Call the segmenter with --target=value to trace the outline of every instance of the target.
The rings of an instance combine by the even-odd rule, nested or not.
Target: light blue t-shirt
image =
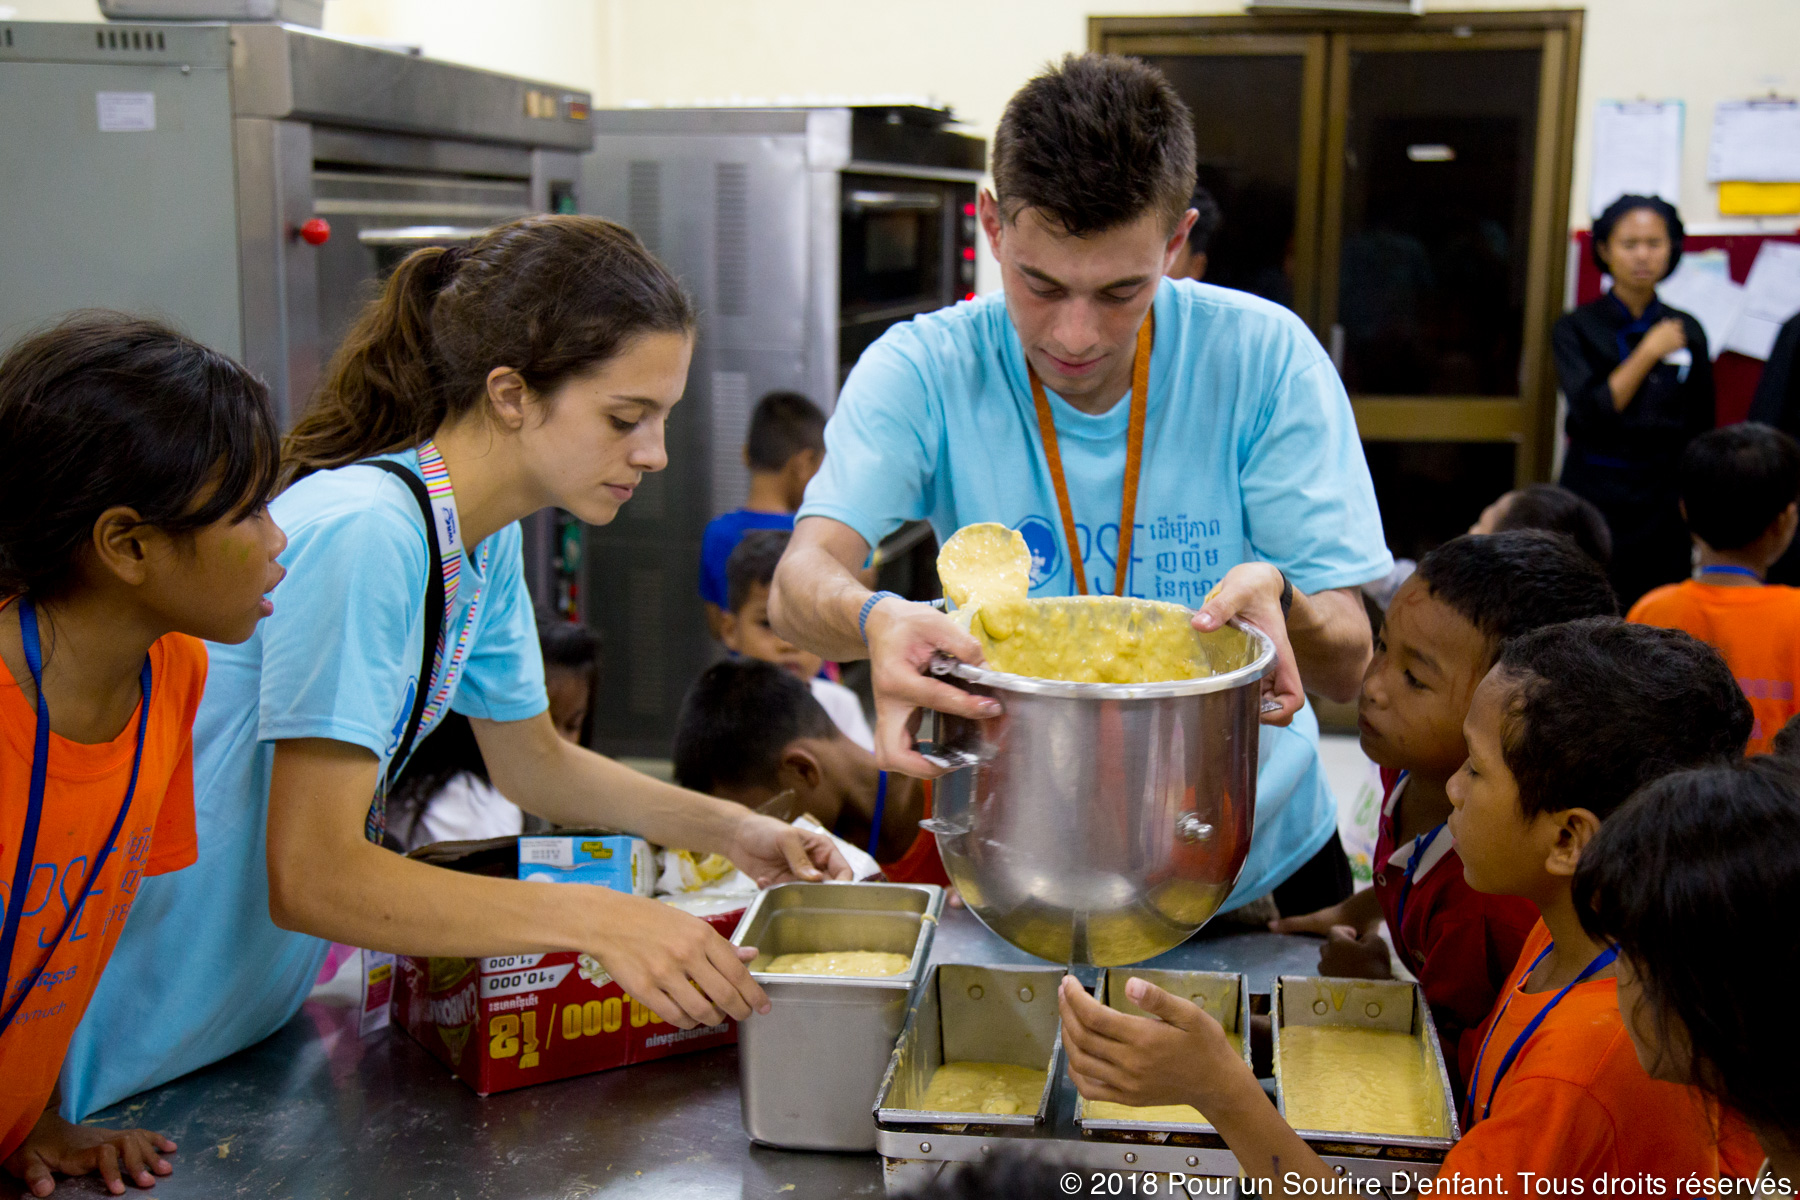
[[[1332,364],[1308,329],[1289,310],[1241,291],[1165,278],[1156,295],[1144,453],[1125,588],[1126,594],[1196,607],[1227,570],[1245,561],[1273,562],[1303,593],[1352,586],[1386,575],[1392,565],[1350,404]],[[929,519],[940,541],[967,523],[997,522],[1021,531],[1032,554],[1032,595],[1063,596],[1075,590],[1021,346],[999,294],[895,325],[864,353],[847,380],[826,431],[827,454],[796,517],[827,516],[853,528],[872,546],[907,520]],[[1326,844],[1335,826],[1335,808],[1318,759],[1316,718],[1306,706],[1288,728],[1263,726],[1252,849],[1226,909],[1268,893]],[[1090,590],[1109,595],[1115,585],[1129,400],[1096,417],[1079,411],[1051,393],[1050,402]]]
[[[130,918],[67,1054],[62,1074],[63,1112],[74,1119],[229,1055],[273,1033],[293,1016],[313,985],[329,943],[276,927],[270,919],[265,851],[266,817],[275,741],[322,737],[365,747],[379,758],[384,773],[410,714],[420,661],[429,555],[425,523],[413,494],[400,480],[372,467],[348,467],[309,475],[273,501],[271,514],[290,539],[281,561],[289,573],[273,594],[275,610],[244,645],[209,645],[209,674],[194,728],[198,860],[189,870],[143,880]],[[471,717],[497,721],[530,719],[548,708],[533,609],[523,578],[520,528],[512,524],[489,538],[490,558],[466,663],[450,707]],[[471,554],[464,562],[451,633],[461,627],[478,580]],[[414,451],[385,456],[417,471]]]

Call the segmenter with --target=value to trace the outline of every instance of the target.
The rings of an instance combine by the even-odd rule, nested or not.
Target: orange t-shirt
[[[1770,752],[1774,736],[1800,709],[1796,702],[1796,687],[1800,682],[1800,589],[1783,585],[1729,587],[1690,580],[1653,589],[1630,608],[1628,621],[1682,630],[1718,649],[1752,705],[1755,723],[1746,752],[1753,754]]]
[[[1472,1087],[1474,1103],[1464,1115],[1465,1134],[1446,1156],[1441,1175],[1500,1177],[1505,1194],[1538,1195],[1521,1172],[1555,1180],[1654,1177],[1665,1181],[1664,1195],[1674,1196],[1676,1177],[1716,1178],[1721,1167],[1718,1109],[1693,1088],[1649,1079],[1641,1066],[1617,1006],[1617,983],[1611,978],[1586,981],[1570,990],[1526,1043],[1502,1079],[1486,1119],[1480,1118],[1501,1061],[1527,1024],[1558,994],[1555,989],[1532,994],[1520,990],[1528,972],[1552,938],[1541,919],[1532,931],[1486,1025],[1493,1026]],[[1641,1186],[1634,1195],[1654,1194]],[[1550,1194],[1570,1194],[1565,1186]]]
[[[192,727],[208,670],[204,642],[172,633],[151,646],[152,695],[139,778],[130,809],[102,873],[82,899],[78,894],[125,798],[143,705],[118,736],[106,744],[80,744],[51,734],[44,797],[31,875],[7,980],[7,1005],[39,962],[73,904],[81,911],[8,1028],[0,1031],[0,1160],[11,1154],[29,1133],[52,1095],[66,1049],[122,929],[141,877],[169,872],[192,864],[196,859]],[[0,860],[0,897],[11,887],[22,838],[36,727],[36,711],[4,666],[0,666]]]

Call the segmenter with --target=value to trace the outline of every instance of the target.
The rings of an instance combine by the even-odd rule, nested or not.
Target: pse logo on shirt
[[[1046,518],[1034,514],[1021,520],[1015,528],[1023,537],[1031,556],[1030,586],[1035,588],[1053,576],[1061,565],[1061,540],[1056,530]]]

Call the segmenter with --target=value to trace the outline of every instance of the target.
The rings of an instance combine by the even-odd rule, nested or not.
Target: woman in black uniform
[[[1662,304],[1654,290],[1681,259],[1684,228],[1674,208],[1659,198],[1630,195],[1619,198],[1593,224],[1595,262],[1615,279],[1610,293],[1561,317],[1553,333],[1555,364],[1568,407],[1566,430],[1570,442],[1560,484],[1594,503],[1606,517],[1615,543],[1609,573],[1624,608],[1653,587],[1688,577],[1691,567],[1689,535],[1679,512],[1676,465],[1687,442],[1715,425],[1713,376],[1704,332],[1693,316]]]

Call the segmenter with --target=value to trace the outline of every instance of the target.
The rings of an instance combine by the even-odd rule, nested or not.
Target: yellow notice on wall
[[[1722,215],[1749,216],[1788,215],[1800,214],[1800,182],[1765,183],[1761,182],[1721,182],[1719,186],[1719,210]]]

